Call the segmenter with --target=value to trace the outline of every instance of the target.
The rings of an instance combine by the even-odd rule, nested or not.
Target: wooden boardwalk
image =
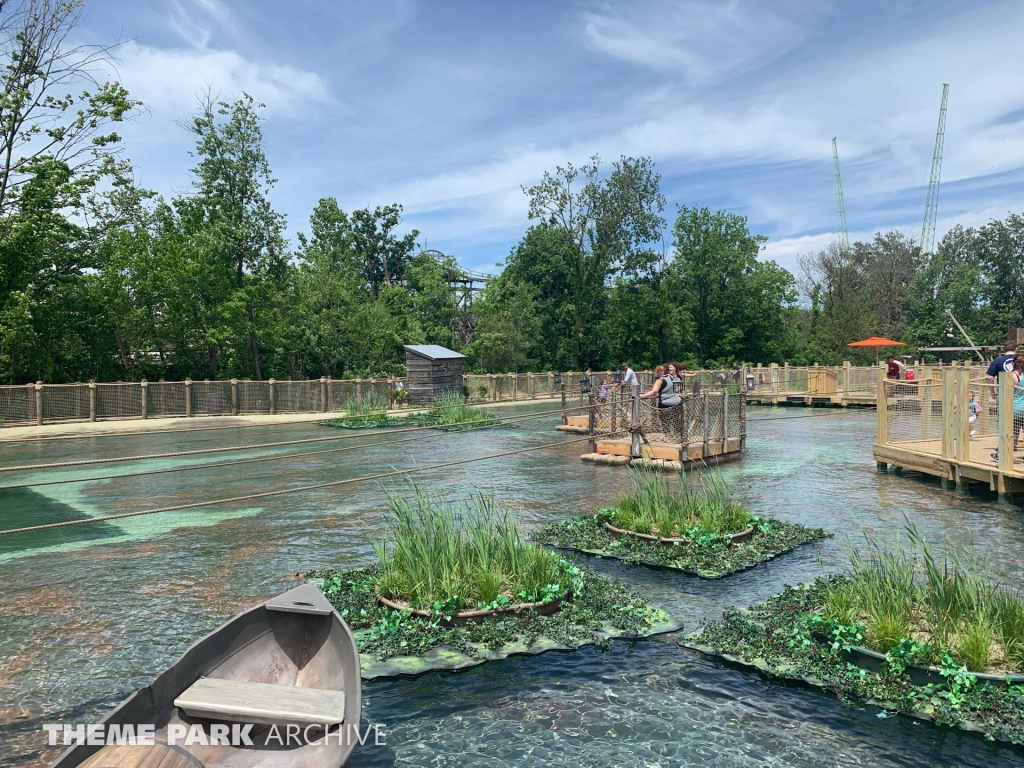
[[[981,484],[1008,500],[1024,491],[1024,442],[1019,450],[1014,450],[1014,383],[1010,374],[1001,374],[997,386],[974,376],[969,368],[953,367],[944,371],[941,379],[934,377],[915,382],[878,381],[876,438],[871,450],[879,471],[907,469],[939,478],[944,486],[965,489],[972,484]],[[976,421],[970,422],[972,402],[982,405]]]

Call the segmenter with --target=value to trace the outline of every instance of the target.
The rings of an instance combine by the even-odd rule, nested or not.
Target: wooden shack
[[[407,373],[407,384],[411,405],[433,404],[436,396],[444,392],[463,393],[463,363],[464,355],[438,345],[405,345]]]

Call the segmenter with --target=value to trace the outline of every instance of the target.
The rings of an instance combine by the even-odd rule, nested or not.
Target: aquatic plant
[[[916,718],[984,733],[986,737],[1024,744],[1024,687],[1011,681],[982,684],[956,652],[938,651],[922,641],[905,638],[886,655],[886,662],[877,674],[850,663],[849,648],[864,644],[863,626],[844,626],[834,619],[822,618],[829,612],[828,601],[832,595],[843,593],[852,582],[852,574],[820,577],[810,584],[784,588],[782,592],[741,612],[732,608],[681,643],[687,647],[787,679],[800,680],[856,707],[866,703],[879,707],[878,718],[905,712]],[[938,669],[938,682],[918,686],[907,677],[907,666],[931,663]],[[960,650],[966,655],[985,652],[984,628],[980,624],[976,628],[964,627],[959,640],[975,647]],[[922,573],[916,572],[918,586],[924,588]],[[846,605],[842,597],[832,610]]]
[[[648,466],[630,467],[631,492],[618,500],[614,520],[614,526],[627,530],[664,537],[694,537],[702,534],[725,535],[741,531],[749,526],[753,518],[749,511],[732,500],[728,484],[718,469],[705,473],[699,480],[693,471],[680,473],[676,487],[661,472]]]
[[[542,616],[535,613],[507,615],[499,620],[455,626],[446,626],[434,620],[388,609],[377,602],[375,595],[384,566],[377,564],[366,568],[346,570],[329,569],[309,572],[307,578],[321,580],[323,592],[354,631],[360,652],[381,660],[397,656],[420,656],[432,648],[442,645],[478,658],[482,648],[493,650],[513,644],[528,647],[543,639],[566,648],[576,648],[589,643],[598,643],[607,648],[610,627],[617,632],[643,636],[659,625],[662,632],[671,619],[625,586],[585,568],[577,568],[573,599],[551,616]]]
[[[481,426],[483,422],[494,421],[492,416],[476,407],[467,404],[466,399],[461,393],[454,392],[442,392],[435,396],[434,405],[426,415],[428,421],[439,426],[459,425],[464,428]]]
[[[1019,593],[997,585],[972,546],[945,546],[941,561],[912,524],[907,526],[911,546],[905,547],[898,539],[886,550],[878,542],[869,542],[866,552],[850,551],[850,574],[827,589],[821,613],[825,617],[847,625],[859,622],[864,626],[868,645],[879,652],[888,652],[904,643],[911,642],[932,649],[929,660],[935,662],[945,653],[972,671],[1024,670],[1024,601]]]
[[[346,410],[344,416],[348,418],[360,417],[379,416],[385,414],[388,408],[389,404],[388,398],[384,395],[374,391],[362,394],[349,400],[346,405]]]
[[[707,578],[718,578],[769,560],[800,545],[829,536],[822,528],[813,529],[799,524],[773,519],[752,518],[753,536],[746,542],[731,544],[723,537],[711,534],[703,534],[667,545],[630,536],[613,537],[604,525],[610,522],[621,528],[623,509],[632,509],[632,501],[622,507],[600,510],[595,514],[582,514],[559,521],[531,532],[531,539],[555,547],[615,558],[628,562],[675,569]]]
[[[574,568],[553,553],[525,542],[507,509],[499,506],[492,493],[477,491],[463,497],[449,498],[436,491],[427,491],[410,482],[402,495],[387,491],[386,536],[374,544],[382,569],[376,588],[387,598],[407,602],[416,608],[430,608],[436,603],[459,609],[487,606],[502,598],[511,603],[546,601],[562,594],[572,587]]]

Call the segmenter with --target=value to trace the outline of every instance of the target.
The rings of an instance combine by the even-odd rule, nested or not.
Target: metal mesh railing
[[[942,386],[933,379],[911,382],[885,381],[886,399],[887,443],[915,442],[917,450],[927,453],[941,454],[943,411]]]
[[[185,403],[185,395],[186,389],[183,382],[152,382],[147,385],[147,416],[154,418],[184,416],[186,412]]]
[[[257,382],[245,380],[237,382],[237,405],[239,414],[263,414],[270,413],[270,391],[268,382]]]
[[[137,384],[95,384],[95,418],[142,418],[142,388]]]

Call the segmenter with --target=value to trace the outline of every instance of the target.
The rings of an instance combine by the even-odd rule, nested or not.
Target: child
[[[600,383],[599,398],[600,402],[605,402],[607,397],[608,390],[609,388],[606,380],[602,379]]]
[[[983,411],[982,407],[976,398],[976,393],[972,390],[969,394],[969,402],[968,406],[969,412],[969,423],[971,427],[970,434],[971,438],[976,435],[975,424],[979,415]]]

